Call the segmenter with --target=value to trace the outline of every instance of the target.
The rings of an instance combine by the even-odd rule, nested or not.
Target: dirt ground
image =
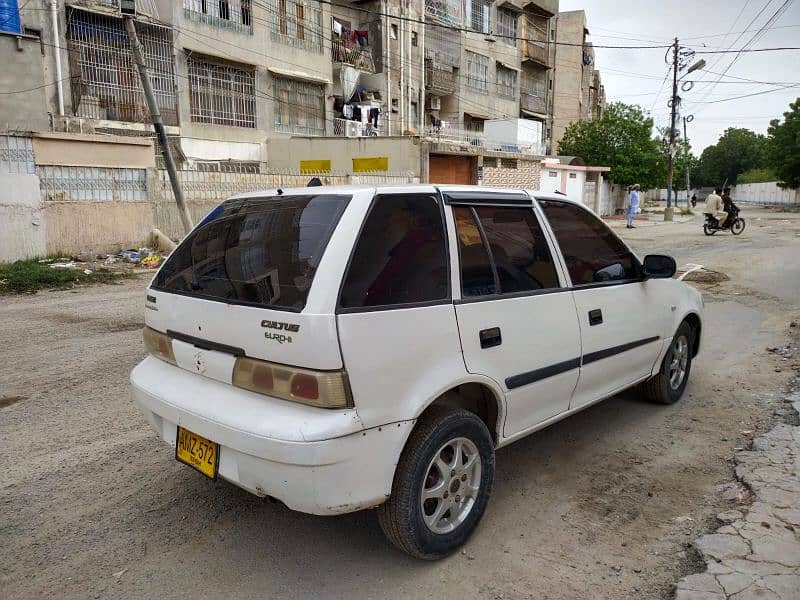
[[[731,277],[719,283],[697,283],[706,297],[706,326],[702,353],[695,363],[685,398],[673,407],[645,404],[635,391],[624,393],[499,451],[494,493],[483,522],[463,551],[437,563],[415,561],[395,550],[383,537],[372,510],[337,518],[307,516],[250,495],[222,481],[213,483],[174,460],[172,450],[157,441],[130,399],[128,373],[144,355],[141,339],[145,277],[93,288],[0,298],[0,474],[0,537],[3,547],[0,596],[7,598],[203,597],[450,598],[669,598],[675,581],[700,567],[689,542],[716,524],[713,515],[731,504],[717,486],[732,479],[732,454],[780,416],[782,394],[800,365],[800,352],[787,359],[765,348],[787,344],[790,321],[800,319],[800,215],[745,207],[748,228],[742,236],[703,237],[700,218],[682,224],[643,224],[632,231],[613,225],[640,253],[667,252],[680,264],[697,263]]]

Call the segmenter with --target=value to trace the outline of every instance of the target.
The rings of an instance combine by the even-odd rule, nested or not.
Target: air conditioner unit
[[[431,110],[441,110],[441,98],[437,96],[432,96],[428,98],[428,108]]]
[[[344,135],[347,137],[361,137],[361,133],[362,125],[360,121],[346,121]]]

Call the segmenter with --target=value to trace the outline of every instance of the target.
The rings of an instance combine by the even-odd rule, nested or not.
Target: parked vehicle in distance
[[[316,187],[238,195],[222,204],[191,232],[165,262],[146,291],[144,340],[150,354],[131,373],[134,398],[159,436],[175,448],[175,457],[208,477],[221,477],[259,496],[274,496],[293,510],[329,516],[374,507],[384,532],[398,548],[416,557],[436,560],[463,544],[483,517],[493,485],[495,450],[634,385],[654,402],[673,403],[682,396],[701,340],[702,298],[697,291],[672,277],[677,266],[671,257],[652,255],[640,261],[603,222],[583,206],[558,195],[465,186],[416,185],[404,187]]]

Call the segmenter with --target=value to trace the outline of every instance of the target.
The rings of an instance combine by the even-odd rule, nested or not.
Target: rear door
[[[321,291],[314,283],[328,278],[323,261],[328,246],[343,246],[334,240],[347,235],[336,230],[351,201],[351,194],[323,193],[305,193],[301,195],[280,195],[229,200],[216,209],[182,241],[157,274],[147,292],[146,325],[172,336],[176,359],[180,367],[229,383],[233,365],[232,356],[243,355],[284,364],[324,370],[339,369],[342,365],[332,301],[326,310],[322,302],[313,300]],[[336,257],[327,256],[329,261],[335,263]]]
[[[570,400],[578,378],[580,359],[580,337],[572,295],[562,281],[546,236],[529,197],[525,195],[494,194],[490,192],[470,192],[463,195],[453,193],[447,196],[451,204],[458,237],[461,299],[456,301],[456,310],[465,364],[469,372],[489,376],[505,390],[507,405],[504,435],[510,437],[530,429],[568,409]]]
[[[666,304],[652,283],[643,280],[638,260],[622,241],[598,218],[584,207],[574,203],[547,199],[538,201],[556,238],[570,278],[579,320],[582,344],[582,363],[579,380],[570,408],[575,408],[617,392],[649,375],[663,344],[661,336],[666,324]]]
[[[359,417],[367,428],[412,418],[415,409],[451,387],[453,378],[463,374],[464,370],[450,287],[450,268],[442,203],[435,189],[417,187],[404,192],[379,192],[368,206],[362,228],[352,233],[356,240],[342,283],[337,310],[338,328],[343,356]]]

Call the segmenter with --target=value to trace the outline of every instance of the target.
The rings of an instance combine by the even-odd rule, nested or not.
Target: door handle
[[[489,348],[501,345],[502,342],[501,331],[499,327],[492,328],[481,330],[479,333],[480,344],[481,348]]]
[[[589,317],[589,322],[590,326],[598,325],[603,323],[603,318],[601,309],[595,309],[588,312]]]

